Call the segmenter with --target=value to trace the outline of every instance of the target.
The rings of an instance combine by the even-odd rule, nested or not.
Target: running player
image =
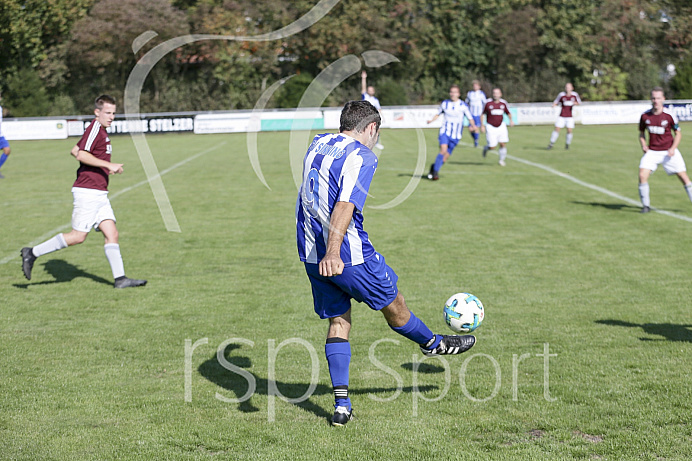
[[[507,155],[506,145],[509,141],[507,126],[504,121],[504,114],[507,114],[510,121],[510,126],[514,127],[512,116],[508,108],[508,103],[502,97],[502,91],[498,88],[494,88],[492,93],[493,99],[485,104],[482,117],[488,124],[481,124],[481,130],[486,133],[486,140],[487,144],[483,148],[483,157],[486,157],[488,150],[494,149],[499,144],[499,165],[506,166],[505,160]]]
[[[456,85],[452,85],[449,91],[450,99],[444,100],[439,107],[438,112],[432,119],[427,122],[429,124],[436,120],[440,115],[444,115],[444,122],[440,129],[438,139],[440,147],[440,151],[434,163],[432,164],[428,175],[428,179],[435,180],[439,179],[439,170],[452,154],[455,147],[462,137],[463,125],[464,116],[468,119],[470,124],[470,129],[475,129],[476,125],[467,105],[460,98],[460,88]]]
[[[474,336],[436,335],[410,311],[397,287],[398,276],[385,262],[385,258],[375,250],[363,228],[363,207],[379,160],[372,151],[377,138],[381,121],[379,113],[374,106],[366,101],[351,101],[344,106],[340,119],[340,134],[321,134],[314,138],[304,158],[302,183],[296,205],[296,223],[298,252],[311,284],[315,312],[323,319],[330,319],[325,351],[335,398],[335,411],[331,421],[333,425],[342,426],[353,418],[353,410],[348,393],[351,352],[349,337],[351,326],[351,299],[366,303],[371,309],[381,311],[390,327],[399,334],[418,344],[424,355],[446,355],[464,353],[476,343]]]
[[[109,175],[123,173],[123,164],[111,163],[111,143],[106,130],[114,119],[116,109],[115,100],[106,94],[95,99],[95,117],[71,153],[80,163],[77,173],[77,178],[72,187],[74,206],[72,217],[72,232],[60,234],[32,248],[26,247],[21,250],[23,273],[29,281],[35,260],[41,256],[74,245],[84,242],[92,227],[102,232],[105,238],[104,252],[113,272],[114,288],[122,288],[144,286],[148,281],[126,278],[118,240],[118,234],[115,217],[107,196],[108,192]]]
[[[639,140],[644,154],[641,159],[639,167],[639,192],[642,204],[641,213],[648,213],[650,209],[650,200],[648,179],[651,173],[657,169],[658,165],[662,165],[668,175],[676,174],[683,184],[690,201],[692,201],[692,184],[686,172],[686,166],[683,158],[678,148],[682,135],[678,123],[678,119],[676,115],[664,108],[665,97],[662,87],[655,87],[651,92],[652,108],[642,114],[639,124]],[[649,134],[649,140],[647,146],[646,135],[647,130]]]
[[[552,107],[561,106],[561,111],[557,121],[556,122],[554,130],[551,135],[550,142],[547,148],[548,150],[552,148],[559,136],[559,132],[561,128],[567,127],[566,144],[564,149],[569,149],[573,135],[573,130],[575,125],[572,110],[575,105],[581,104],[581,100],[578,94],[574,90],[573,86],[570,82],[565,85],[565,91],[559,93],[552,105]]]
[[[0,149],[2,149],[2,153],[0,156],[0,169],[8,158],[11,152],[10,146],[8,142],[5,138],[2,133],[2,127],[3,109],[0,105]],[[0,172],[0,179],[5,178]]]
[[[479,129],[481,125],[480,119],[484,109],[485,104],[488,99],[483,91],[482,91],[480,82],[477,80],[473,80],[472,84],[473,90],[467,92],[466,103],[469,107],[469,109],[476,126],[475,130],[470,128],[474,141],[474,147],[478,147],[479,139]]]
[[[369,102],[379,111],[381,116],[381,106],[379,100],[375,95],[375,90],[374,86],[367,86],[367,74],[364,69],[361,73],[361,99]],[[380,142],[379,136],[375,145],[376,148],[382,150],[384,147]]]

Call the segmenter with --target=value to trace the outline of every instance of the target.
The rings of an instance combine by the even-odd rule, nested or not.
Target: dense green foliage
[[[12,460],[412,460],[691,460],[692,424],[692,346],[690,264],[692,206],[678,180],[661,173],[651,178],[652,205],[675,213],[639,215],[636,175],[640,155],[636,126],[577,126],[571,149],[544,150],[552,127],[511,127],[507,167],[501,168],[492,152],[484,161],[479,150],[461,143],[436,182],[422,181],[408,199],[392,209],[374,209],[398,195],[411,180],[418,154],[416,130],[383,130],[384,150],[364,209],[365,227],[373,243],[399,275],[399,287],[411,308],[436,332],[447,332],[441,306],[451,293],[468,290],[484,301],[487,314],[470,355],[446,358],[452,373],[447,382],[441,360],[428,359],[414,372],[414,363],[424,359],[416,346],[403,339],[363,304],[353,303],[351,392],[357,419],[344,428],[329,428],[333,399],[323,348],[327,325],[313,313],[310,286],[295,247],[295,187],[288,162],[289,133],[259,133],[258,142],[263,170],[271,191],[260,184],[248,160],[245,135],[152,135],[147,137],[183,232],[167,232],[129,136],[112,137],[114,158],[125,163],[125,174],[111,177],[111,193],[127,275],[150,279],[146,288],[114,291],[101,234],[92,232],[85,243],[37,259],[31,282],[22,276],[18,249],[69,228],[72,201],[70,191],[77,163],[68,153],[76,140],[16,141],[4,172],[0,249],[0,458]],[[273,378],[284,395],[297,398],[307,391],[312,367],[306,347],[288,343],[270,370],[269,347],[291,338],[299,338],[313,346],[319,365],[318,381],[310,400],[294,405],[275,398],[275,422],[269,422],[269,380]],[[217,361],[217,346],[234,337],[255,343],[227,347],[224,356],[257,379],[254,396],[241,404],[220,401],[245,395],[248,381]],[[437,129],[424,129],[427,166],[437,153]],[[195,342],[208,337],[191,355],[186,402],[185,341]],[[556,175],[555,170],[621,195],[618,199]],[[395,378],[368,358],[369,348],[381,339],[374,356],[402,379],[400,395]],[[546,400],[544,343],[549,343],[548,396]],[[468,357],[464,386],[460,382],[462,365]],[[690,142],[683,140],[682,153],[690,152]],[[413,393],[414,378],[422,393]]]
[[[316,75],[337,58],[374,49],[386,51],[397,56],[401,62],[369,71],[370,83],[381,88],[382,104],[432,103],[445,96],[448,85],[457,82],[467,89],[474,78],[504,88],[505,97],[515,102],[549,100],[569,79],[584,96],[594,100],[643,99],[654,84],[668,86],[667,64],[690,62],[692,43],[692,8],[686,0],[343,0],[329,14],[307,30],[279,40],[261,42],[209,40],[180,47],[160,61],[146,81],[141,103],[143,111],[251,109],[265,88],[277,80],[295,74]],[[68,110],[88,112],[95,93],[109,92],[121,100],[128,75],[136,61],[154,46],[170,38],[191,33],[242,36],[264,34],[289,25],[315,7],[316,0],[53,0],[4,0],[0,5],[0,89],[7,92],[4,104],[13,115],[42,115]],[[42,81],[35,91],[46,103],[28,104],[14,83],[20,72],[35,71]],[[359,81],[356,75],[337,89],[327,103],[337,105],[359,93]],[[132,40],[150,29],[159,34],[136,53],[132,53]],[[285,92],[279,99],[270,102],[270,106],[293,107],[298,98]]]

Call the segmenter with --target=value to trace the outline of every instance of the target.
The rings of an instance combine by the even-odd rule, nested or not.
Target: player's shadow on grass
[[[491,163],[485,162],[464,161],[457,161],[449,160],[445,163],[447,164],[452,165],[481,166],[488,165]]]
[[[640,328],[645,332],[652,335],[656,335],[664,337],[667,341],[684,342],[688,342],[692,343],[692,324],[649,323],[639,324],[617,320],[606,319],[608,320],[596,320],[595,323],[606,325],[633,328]],[[645,338],[638,338],[642,341],[661,341],[664,339]]]
[[[573,201],[569,203],[580,205],[584,205],[603,208],[608,210],[619,211],[624,211],[640,213],[641,207],[626,204],[618,203],[587,202]]]
[[[27,289],[30,286],[46,285],[58,283],[63,283],[70,282],[77,278],[87,278],[96,282],[113,286],[113,282],[84,271],[78,267],[63,260],[52,259],[47,261],[43,265],[44,269],[55,279],[46,281],[31,283],[18,283],[13,285],[17,288]]]
[[[248,381],[242,376],[223,367],[217,359],[216,352],[212,357],[201,364],[197,369],[203,377],[221,387],[235,394],[234,398],[241,398],[248,390]],[[252,403],[254,394],[267,396],[269,391],[269,380],[247,370],[252,366],[251,358],[244,356],[232,355],[233,350],[243,347],[237,344],[229,344],[224,351],[224,356],[230,363],[247,371],[255,378],[256,386],[255,393],[247,400],[238,404],[239,410],[246,413],[261,411]],[[313,393],[305,400],[294,405],[319,417],[330,419],[333,414],[311,400],[313,396],[334,395],[331,386],[318,383]],[[296,399],[308,391],[309,383],[291,383],[276,381],[276,387],[284,397]],[[349,388],[349,395],[378,394],[392,394],[398,390],[396,387],[380,387],[378,388]],[[418,392],[426,392],[439,389],[437,385],[418,385]],[[402,393],[413,393],[413,388],[409,386],[401,388]],[[306,367],[304,375],[310,375],[311,370]],[[422,369],[425,364],[421,364],[419,371],[423,372]],[[389,396],[381,396],[386,399]]]
[[[417,373],[430,374],[435,374],[444,372],[444,367],[427,363],[418,363]],[[407,370],[412,371],[414,370],[414,365],[412,362],[408,362],[401,365],[401,367]]]

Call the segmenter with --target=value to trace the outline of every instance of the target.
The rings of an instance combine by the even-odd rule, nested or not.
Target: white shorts
[[[489,147],[495,147],[499,143],[505,143],[509,142],[507,126],[504,122],[499,127],[495,127],[489,124],[486,125],[486,140]]]
[[[658,165],[663,165],[664,171],[669,175],[687,171],[686,170],[686,166],[683,158],[679,150],[677,149],[672,157],[668,156],[668,151],[657,151],[649,150],[642,156],[639,167],[641,169],[647,169],[652,171],[656,171]]]
[[[555,127],[558,128],[562,128],[566,127],[572,129],[575,127],[574,117],[558,117],[557,122],[556,120]]]
[[[116,221],[108,196],[108,192],[93,189],[74,187],[72,188],[73,200],[72,228],[75,230],[88,233],[93,228],[97,228],[100,223],[105,220],[109,220]]]

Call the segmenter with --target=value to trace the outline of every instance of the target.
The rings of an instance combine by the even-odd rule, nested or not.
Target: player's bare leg
[[[348,340],[351,327],[351,311],[350,308],[347,312],[337,317],[329,318],[329,326],[325,348],[325,354],[327,359],[335,400],[335,410],[330,423],[335,426],[342,426],[353,419],[353,412],[351,402],[348,396],[349,374],[349,369],[351,357],[351,353],[350,344]]]
[[[643,168],[639,168],[639,193],[642,205],[641,213],[648,213],[650,210],[650,202],[649,187],[648,180],[651,173],[651,170]]]
[[[690,201],[692,201],[692,183],[689,178],[686,172],[682,171],[677,173],[678,178],[679,178],[683,185]]]
[[[548,150],[552,149],[552,148],[554,144],[557,140],[559,136],[560,129],[561,128],[556,126],[551,134],[550,142],[547,148]]]
[[[130,279],[126,277],[118,240],[119,235],[114,221],[109,219],[101,222],[98,226],[99,230],[103,233],[105,241],[104,250],[106,257],[111,267],[114,279],[114,288],[123,288],[143,286],[148,282],[146,280]]]

